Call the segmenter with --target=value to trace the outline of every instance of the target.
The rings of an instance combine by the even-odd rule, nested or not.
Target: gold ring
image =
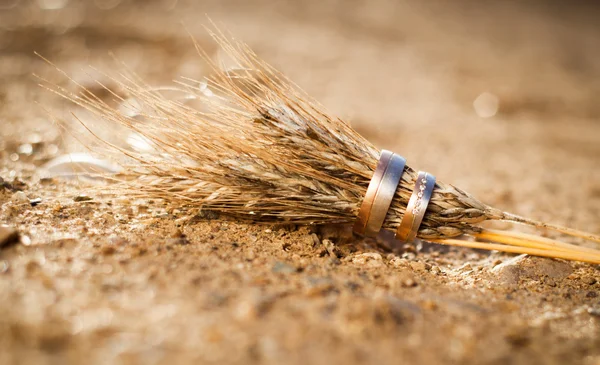
[[[386,168],[380,184],[373,201],[370,214],[366,225],[365,236],[372,237],[376,236],[379,232],[383,224],[395,194],[406,164],[406,161],[401,155],[393,154]]]
[[[434,176],[426,172],[419,171],[415,184],[414,189],[399,227],[398,227],[395,238],[403,242],[411,242],[416,238],[418,231],[426,211],[434,189],[436,180]]]
[[[382,150],[379,160],[362,202],[359,211],[357,219],[352,230],[357,234],[364,235],[371,212],[374,200],[386,169],[394,153],[386,150]]]

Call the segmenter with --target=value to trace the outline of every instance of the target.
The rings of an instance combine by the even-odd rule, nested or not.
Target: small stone
[[[176,228],[171,235],[171,237],[173,240],[175,244],[186,245],[190,243],[185,234],[178,228]]]
[[[310,238],[312,242],[312,247],[318,247],[320,244],[321,243],[319,238],[316,233],[312,233],[310,236]]]
[[[330,257],[337,257],[336,249],[335,245],[332,241],[327,239],[323,239],[322,242],[323,245],[327,251]]]
[[[398,268],[400,267],[404,267],[407,265],[408,261],[399,257],[395,256],[394,256],[390,259],[389,264],[391,265]]]
[[[382,256],[378,253],[363,253],[361,254],[355,255],[351,261],[355,264],[364,265],[370,267],[378,267],[383,266],[383,261]]]
[[[589,285],[594,285],[597,281],[597,279],[591,276],[586,276],[582,278],[582,280],[583,282]]]
[[[22,181],[18,179],[14,179],[12,183],[10,184],[11,186],[11,190],[14,190],[23,191],[23,190],[28,188],[27,184]]]
[[[525,255],[520,255],[494,267],[491,272],[496,275],[497,280],[500,284],[511,285],[516,285],[522,280],[532,280],[541,281],[545,276],[553,281],[561,280],[566,278],[573,272],[573,268],[567,263],[551,259],[537,257],[533,257]]]
[[[596,317],[600,317],[600,307],[590,307],[592,308],[588,308],[588,310],[587,310],[589,314]]]
[[[410,252],[404,252],[401,257],[404,259],[409,260],[413,260],[417,257],[416,256],[414,253]]]
[[[21,191],[16,191],[12,196],[12,201],[19,204],[29,204],[29,199],[25,193]]]
[[[473,270],[472,265],[471,267],[470,263],[465,263],[465,264],[458,268],[457,271],[461,273],[470,272],[474,271]]]
[[[425,271],[426,269],[426,265],[424,262],[416,261],[412,261],[410,264],[411,268],[415,271]]]
[[[27,246],[31,245],[31,238],[29,236],[23,235],[20,237],[20,241],[22,245]]]
[[[81,202],[88,201],[92,200],[92,198],[86,195],[79,195],[77,196],[76,196],[72,199],[76,202]]]
[[[297,272],[297,271],[296,267],[280,261],[278,261],[274,263],[274,264],[271,271],[274,273],[290,274],[293,273]]]
[[[10,245],[14,244],[18,242],[20,237],[19,233],[16,229],[6,226],[0,226],[0,248],[6,247]]]

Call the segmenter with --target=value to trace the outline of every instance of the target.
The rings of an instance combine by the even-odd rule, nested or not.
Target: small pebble
[[[321,243],[319,237],[314,233],[313,232],[310,236],[311,242],[312,243],[312,247],[318,247],[320,244]]]
[[[589,314],[596,317],[600,317],[600,307],[591,307],[593,308],[589,308],[588,311]]]
[[[461,273],[470,272],[474,271],[473,270],[472,265],[471,267],[470,263],[465,263],[465,264],[458,268],[457,271]]]
[[[426,269],[426,265],[424,262],[416,261],[412,261],[410,264],[411,268],[415,271],[425,271]]]
[[[416,256],[414,253],[410,252],[405,252],[402,254],[402,258],[409,260],[413,260],[417,257]]]
[[[173,238],[175,242],[174,243],[182,245],[186,245],[190,243],[186,236],[179,228],[175,229],[171,235],[171,238]]]
[[[72,199],[76,202],[81,202],[88,201],[92,200],[92,198],[86,195],[79,195],[77,196],[76,196]]]
[[[336,253],[336,249],[334,243],[331,241],[327,239],[323,239],[325,240],[322,240],[322,243],[325,248],[330,256],[333,257],[337,257]]]
[[[570,264],[560,261],[545,258],[526,256],[528,255],[520,255],[504,262],[494,267],[491,271],[496,276],[495,281],[500,284],[509,285],[516,285],[522,280],[534,280],[539,281],[543,278],[547,278],[554,282],[568,277],[572,274],[573,270]]]
[[[29,204],[30,200],[29,199],[25,193],[21,191],[16,191],[12,196],[12,201],[13,201],[20,204]]]
[[[20,237],[20,240],[21,244],[26,246],[31,245],[31,238],[28,236],[24,235]]]
[[[399,257],[395,256],[393,256],[388,263],[394,267],[403,267],[407,265],[408,261]]]
[[[361,254],[355,255],[351,261],[355,264],[364,265],[370,267],[378,267],[383,266],[383,262],[382,257],[379,253],[363,253]]]

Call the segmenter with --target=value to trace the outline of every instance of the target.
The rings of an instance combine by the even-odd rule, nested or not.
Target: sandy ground
[[[202,28],[207,15],[253,47],[263,58],[283,71],[317,99],[382,148],[398,151],[414,165],[470,192],[487,203],[515,213],[600,233],[600,68],[597,44],[600,34],[596,8],[586,3],[530,5],[471,3],[366,1],[238,2],[7,0],[0,3],[0,223],[20,232],[19,243],[10,245],[9,228],[0,231],[0,293],[0,364],[48,364],[321,363],[600,364],[600,272],[593,265],[459,249],[444,249],[428,243],[385,249],[388,240],[366,241],[351,237],[346,227],[256,226],[221,220],[188,220],[156,201],[89,196],[86,186],[62,179],[39,179],[38,167],[66,150],[62,135],[43,109],[67,118],[74,107],[38,87],[32,72],[57,81],[56,73],[32,53],[36,50],[88,86],[93,78],[106,80],[102,73],[86,68],[114,69],[109,50],[154,85],[162,86],[181,75],[198,78],[208,72],[195,53],[182,23],[214,57],[220,56]],[[481,118],[472,103],[483,94],[479,100],[494,116]],[[493,100],[500,102],[494,115]],[[34,207],[28,201],[42,198]]]

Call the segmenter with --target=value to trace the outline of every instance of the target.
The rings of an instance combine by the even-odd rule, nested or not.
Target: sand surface
[[[600,273],[594,265],[461,249],[449,249],[426,243],[390,248],[386,237],[366,241],[351,236],[347,227],[259,226],[223,220],[190,220],[154,200],[97,197],[80,183],[58,178],[40,179],[39,167],[68,150],[64,135],[52,122],[45,109],[60,118],[69,118],[75,107],[38,87],[32,73],[63,83],[54,70],[32,53],[38,51],[83,84],[93,87],[91,79],[107,80],[101,70],[115,70],[110,51],[154,86],[165,86],[181,75],[200,79],[208,71],[195,52],[183,24],[214,58],[220,54],[203,29],[207,15],[250,45],[260,55],[380,147],[400,152],[418,169],[430,171],[493,206],[525,216],[600,233],[600,81],[598,8],[584,4],[513,5],[488,3],[364,1],[132,1],[0,0],[0,223],[11,228],[0,230],[0,241],[8,244],[0,250],[0,364],[137,364],[234,363],[305,364],[337,363],[492,364],[600,364]],[[19,231],[19,243],[9,245],[12,229]],[[499,229],[522,228],[500,223]]]

